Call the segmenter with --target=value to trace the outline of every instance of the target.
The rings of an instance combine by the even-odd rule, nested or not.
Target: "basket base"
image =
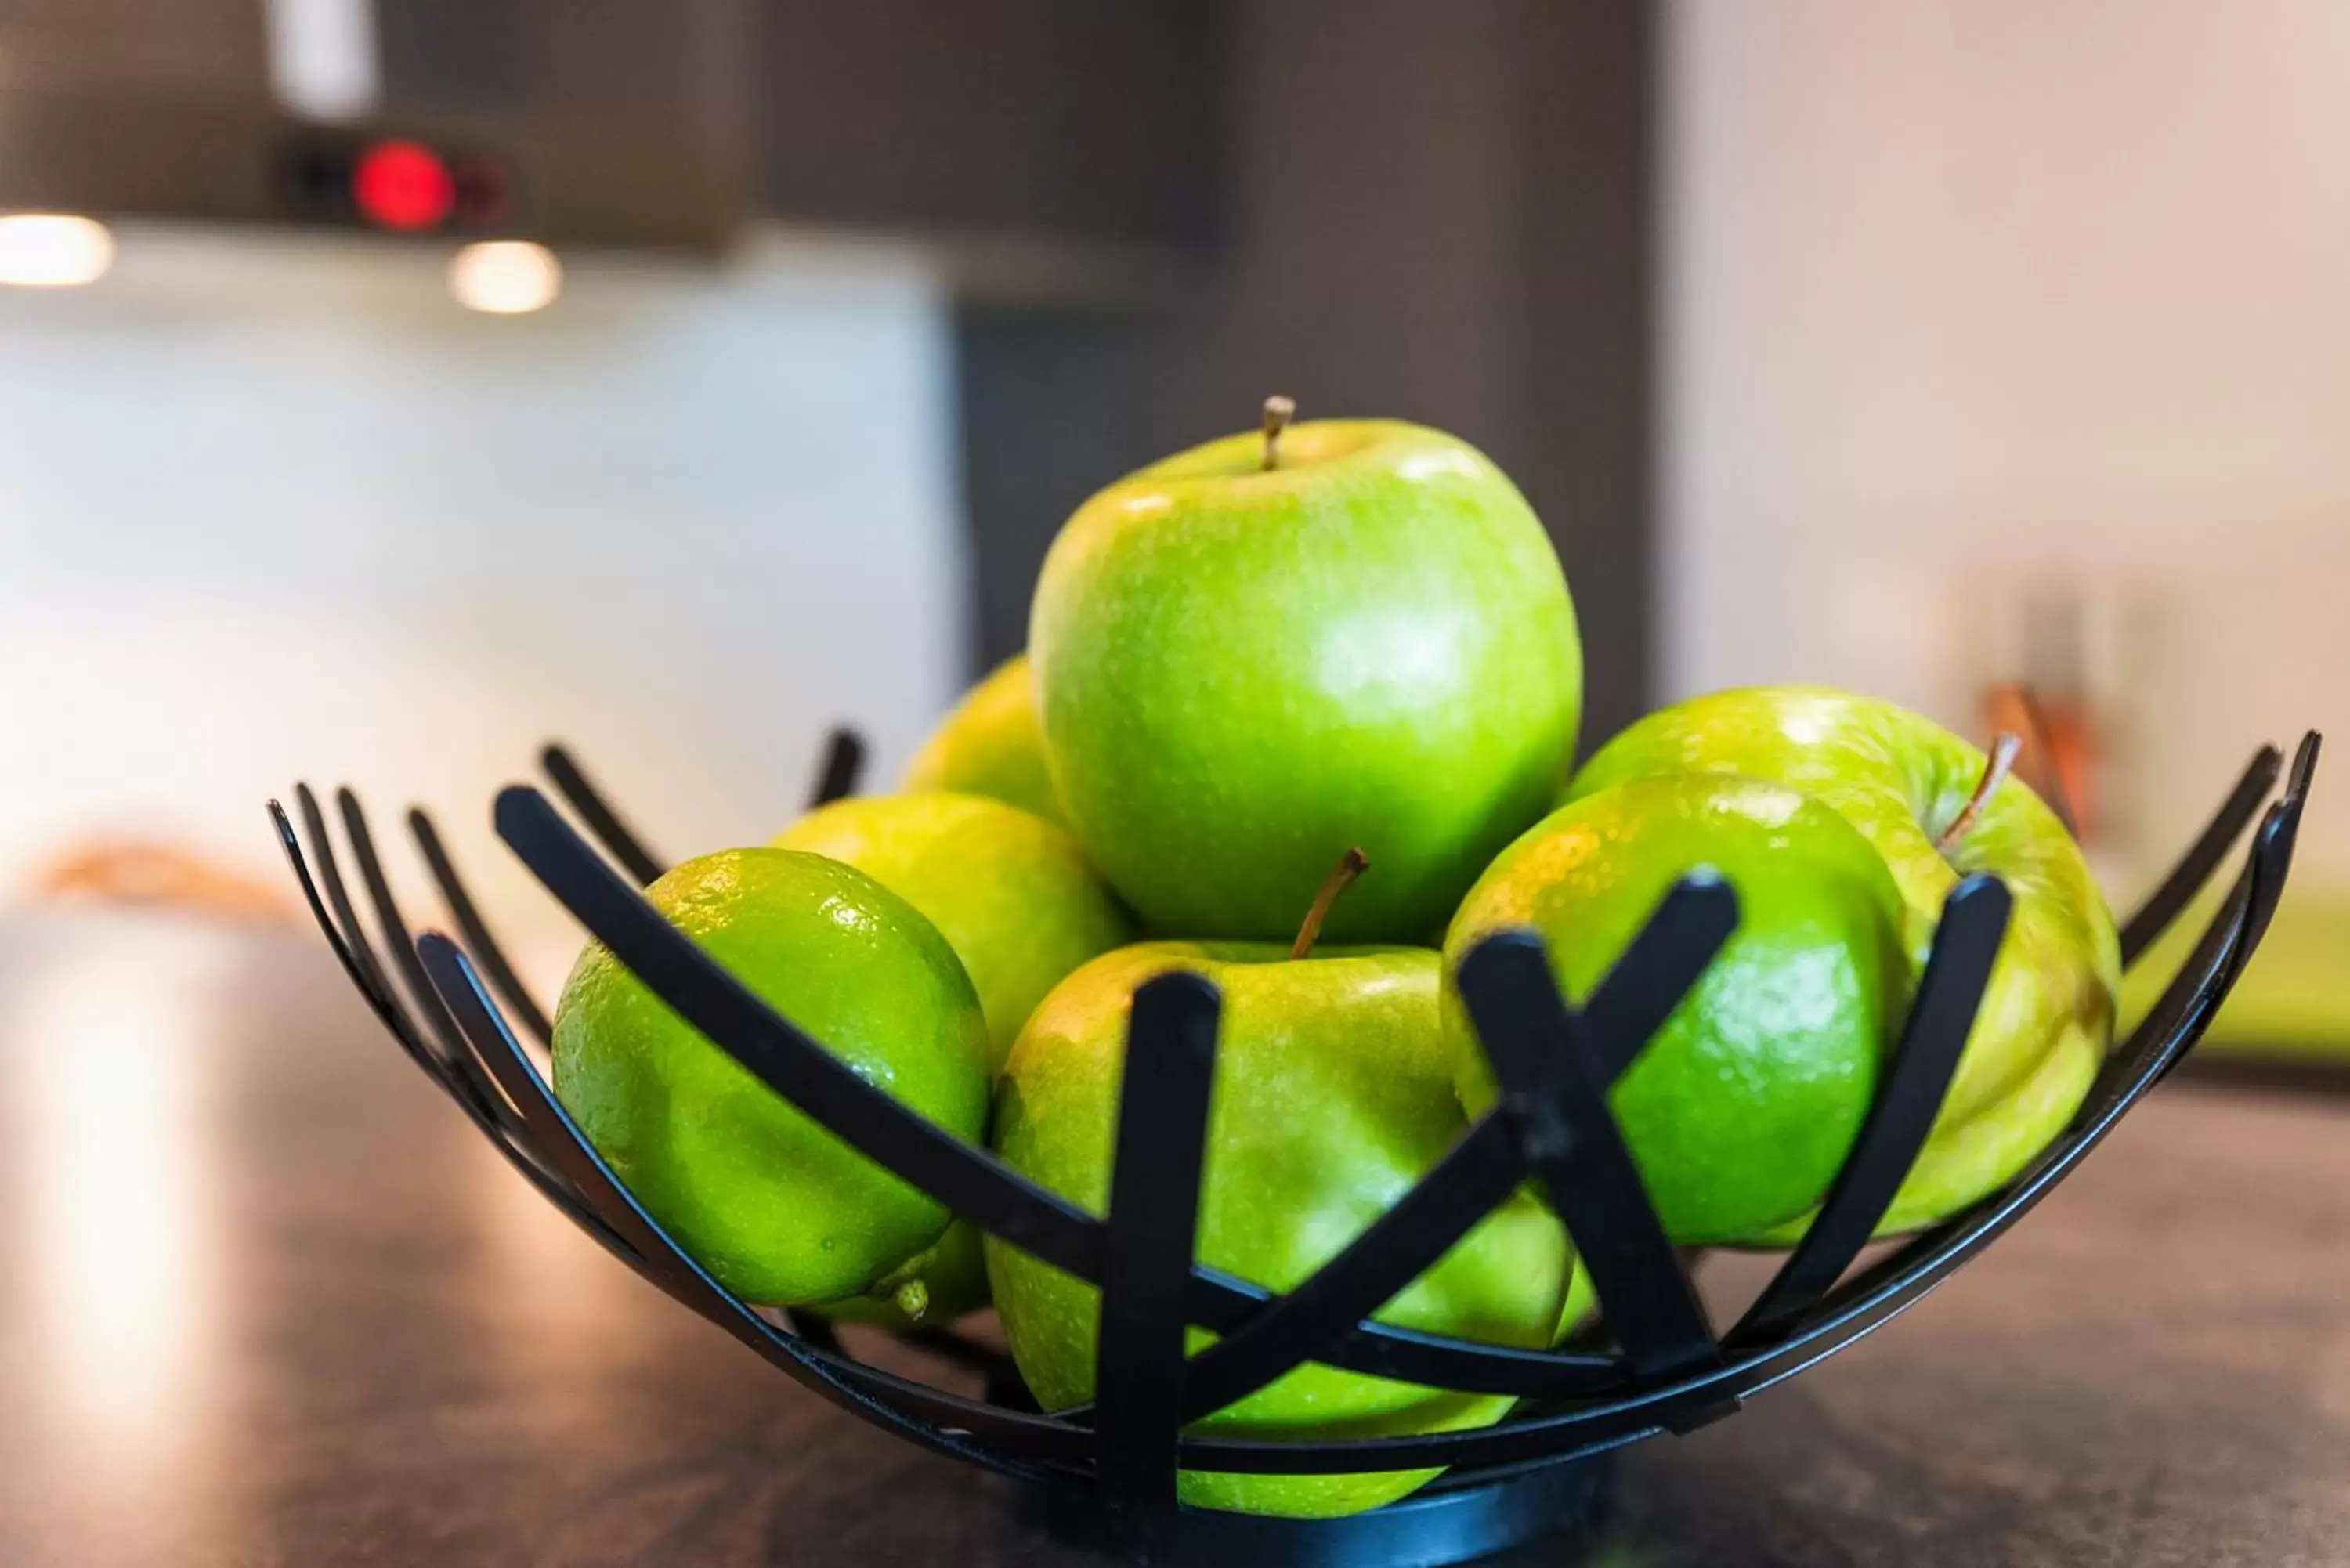
[[[1139,1532],[1072,1489],[1024,1486],[1020,1490],[1022,1513],[1060,1541],[1157,1568],[1438,1568],[1482,1558],[1542,1537],[1595,1534],[1606,1520],[1614,1493],[1613,1455],[1605,1453],[1475,1487],[1421,1493],[1373,1511],[1328,1521],[1275,1518],[1185,1509]]]

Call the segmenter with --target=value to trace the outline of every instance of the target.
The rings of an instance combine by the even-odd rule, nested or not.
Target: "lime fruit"
[[[1493,930],[1530,927],[1542,935],[1564,994],[1579,1005],[1682,875],[1708,867],[1728,879],[1739,897],[1740,924],[1726,946],[1614,1088],[1611,1105],[1664,1227],[1677,1243],[1737,1242],[1806,1212],[1826,1190],[1857,1136],[1907,995],[1901,897],[1879,854],[1835,810],[1782,786],[1729,775],[1670,775],[1603,790],[1554,813],[1503,852],[1470,892],[1445,939],[1449,966]],[[1446,1007],[1463,1103],[1475,1113],[1496,1095],[1489,1062],[1449,981]]]
[[[598,942],[582,953],[560,997],[554,1032],[554,1090],[588,1138],[648,1211],[723,1283],[749,1301],[775,1305],[822,1302],[863,1293],[939,1241],[949,1212],[817,1125],[673,1012]],[[655,908],[750,989],[869,1083],[951,1133],[975,1143],[984,1136],[988,1098],[985,1028],[977,995],[945,939],[911,906],[860,871],[818,856],[776,849],[734,849],[683,862],[646,889]]]

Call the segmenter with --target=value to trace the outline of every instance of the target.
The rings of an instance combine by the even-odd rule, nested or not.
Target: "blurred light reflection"
[[[115,237],[106,226],[89,218],[68,214],[20,213],[0,216],[0,285],[42,288],[76,287],[95,282],[111,269],[116,252]]]
[[[194,996],[218,976],[228,945],[221,934],[179,921],[107,919],[104,940],[64,941],[0,1017],[19,1124],[11,1138],[26,1275],[15,1285],[42,1386],[65,1431],[88,1446],[88,1469],[119,1485],[145,1486],[167,1475],[189,1476],[186,1455],[201,1447],[202,1388],[218,1329],[213,1156],[205,1140],[206,1048]]]
[[[520,241],[496,241],[468,244],[452,259],[448,284],[454,297],[469,309],[492,314],[525,314],[544,308],[560,295],[563,279],[561,265],[552,251],[540,244]]]

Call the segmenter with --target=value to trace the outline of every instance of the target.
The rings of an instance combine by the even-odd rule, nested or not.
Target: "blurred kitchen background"
[[[1088,491],[1175,447],[1247,426],[1265,392],[1294,393],[1306,415],[1399,414],[1466,434],[1515,475],[1559,540],[1586,624],[1593,741],[1654,702],[1722,685],[1806,679],[1880,692],[1981,737],[2019,711],[2009,682],[2028,680],[2046,732],[2034,777],[2063,777],[2118,905],[2159,875],[2262,741],[2350,727],[2350,6],[2334,0],[0,0],[0,904],[159,900],[265,919],[291,909],[259,806],[297,777],[359,784],[378,808],[430,804],[539,974],[559,974],[577,937],[488,834],[485,801],[559,734],[671,856],[771,835],[802,796],[827,725],[855,722],[889,777],[962,684],[1022,642],[1029,583],[1054,529]],[[2350,1051],[2350,812],[2311,815],[2293,897],[2221,1033],[2270,1052]]]

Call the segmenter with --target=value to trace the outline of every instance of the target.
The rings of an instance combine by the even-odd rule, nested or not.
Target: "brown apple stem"
[[[1995,741],[1980,780],[1960,813],[1936,840],[1936,849],[1946,854],[1970,832],[1981,813],[2011,770],[2021,747],[2021,738],[2012,732],[2002,732]]]
[[[1288,396],[1274,394],[1265,400],[1263,410],[1263,450],[1261,468],[1264,472],[1272,472],[1278,466],[1279,457],[1278,445],[1281,433],[1295,413],[1295,401]]]
[[[1347,850],[1317,892],[1302,923],[1290,950],[1292,961],[1306,959],[1315,944],[1328,912],[1341,894],[1369,867],[1367,857],[1358,846]]]

